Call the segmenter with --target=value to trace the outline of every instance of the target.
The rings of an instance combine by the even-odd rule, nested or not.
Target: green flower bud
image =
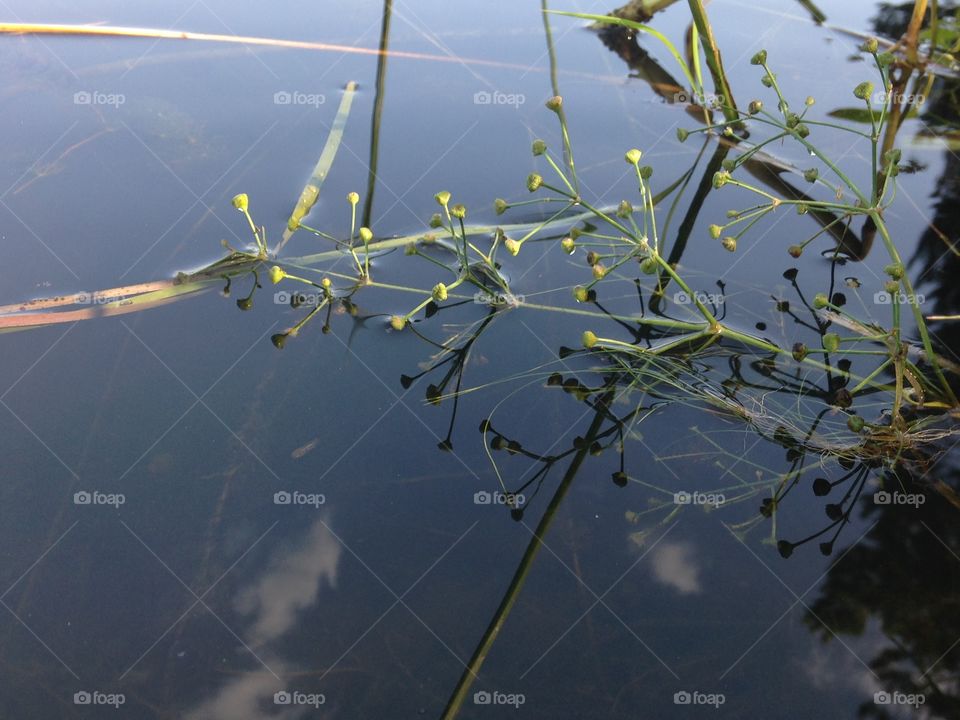
[[[792,245],[788,247],[788,254],[794,258],[798,258],[802,255],[803,251],[803,247],[800,245]]]
[[[818,178],[819,173],[817,168],[812,168],[804,171],[803,173],[804,179],[811,183],[815,183]]]
[[[641,178],[645,180],[649,179],[653,173],[653,168],[650,166],[640,166],[639,170]]]
[[[288,337],[287,333],[279,333],[271,336],[271,341],[274,346],[278,349],[282,350],[284,347]]]
[[[497,215],[501,215],[509,208],[509,204],[505,200],[501,198],[497,198],[494,202],[494,208]]]
[[[813,96],[808,96],[805,100],[805,105],[808,107],[812,106],[815,104],[815,100]]]
[[[804,203],[798,203],[796,206],[796,211],[798,215],[804,215],[808,213],[809,209],[808,205]]]
[[[329,290],[332,285],[332,282],[329,277],[324,277],[321,282],[321,284],[324,288]]]
[[[799,116],[795,113],[791,112],[787,112],[785,118],[785,123],[788,128],[795,128],[799,124],[800,120]]]
[[[594,278],[598,280],[602,279],[606,275],[607,271],[605,267],[601,262],[597,262],[597,263],[593,265],[592,270]]]
[[[451,216],[458,219],[464,219],[467,212],[466,207],[462,204],[455,204],[450,210]]]
[[[406,325],[407,320],[404,316],[395,315],[390,317],[390,324],[393,329],[397,331],[402,331]]]
[[[619,204],[618,208],[616,212],[617,216],[621,218],[626,218],[630,216],[633,212],[633,208],[632,204],[625,200],[622,200]]]
[[[576,248],[576,244],[574,240],[570,237],[565,237],[561,242],[561,246],[564,252],[571,256],[574,253]]]
[[[810,129],[807,125],[800,123],[795,129],[795,133],[798,137],[803,138],[808,137],[810,133]]]
[[[248,196],[244,193],[235,195],[232,199],[232,203],[235,208],[242,212],[247,211],[248,207]]]
[[[717,239],[721,236],[723,229],[721,226],[715,224],[711,224],[708,229],[710,235],[712,239]]]
[[[514,239],[510,238],[506,238],[504,241],[504,246],[511,255],[514,256],[518,255],[521,247],[521,243]]]
[[[721,163],[721,168],[731,173],[735,169],[737,165],[737,160],[730,158],[725,158]]]
[[[773,86],[774,82],[774,75],[767,73],[761,77],[761,82],[765,87],[769,88]]]
[[[818,293],[814,296],[812,304],[815,309],[822,309],[828,306],[829,300],[825,293]]]
[[[822,337],[823,347],[827,352],[834,353],[839,349],[840,339],[836,333],[827,333]]]
[[[535,156],[539,156],[544,154],[547,150],[547,146],[545,142],[541,139],[535,139],[532,144],[532,154]]]
[[[585,348],[590,349],[596,344],[598,339],[596,335],[591,331],[588,330],[583,333],[582,338],[582,343]]]
[[[428,225],[432,228],[440,228],[443,224],[443,220],[442,216],[438,213],[434,213],[431,218]]]
[[[562,106],[562,97],[558,95],[550,98],[546,101],[545,106],[550,110],[554,112],[559,113]]]
[[[902,153],[899,148],[893,148],[884,153],[882,158],[884,166],[896,165],[901,161]]]
[[[656,273],[658,269],[658,264],[655,258],[651,257],[646,257],[640,263],[640,268],[643,273],[647,275],[651,275]]]
[[[885,282],[884,287],[885,291],[890,295],[894,295],[898,293],[900,288],[899,282],[894,280],[890,280]]]
[[[236,303],[239,309],[243,311],[247,311],[252,309],[253,305],[253,298],[243,298],[237,300]]]
[[[749,103],[748,108],[749,115],[753,115],[759,112],[763,107],[762,101],[758,100],[754,100]]]
[[[536,173],[532,173],[528,176],[526,184],[527,188],[531,193],[534,192],[540,188],[543,182],[542,176]]]
[[[411,241],[405,245],[404,254],[408,256],[417,254],[417,247],[416,242]]]
[[[712,184],[715,189],[720,189],[729,181],[730,177],[730,173],[725,170],[721,170],[716,172],[713,176],[712,180]]]
[[[884,273],[894,280],[900,280],[904,277],[905,270],[904,266],[898,262],[885,266]]]
[[[629,164],[633,165],[637,165],[642,157],[642,153],[639,149],[633,148],[626,152],[625,157],[625,161]]]
[[[735,252],[737,248],[737,239],[731,236],[727,236],[722,239],[721,243],[724,249],[730,252]]]
[[[679,142],[685,142],[689,135],[689,131],[683,128],[678,127],[676,131],[676,136]]]
[[[346,197],[347,200],[350,205],[355,206],[358,204],[360,198],[358,193],[354,192],[349,192]]]
[[[581,286],[576,286],[573,290],[573,294],[576,301],[582,303],[587,301],[589,296],[588,291],[585,287]]]
[[[892,53],[888,52],[885,52],[877,54],[876,59],[879,66],[886,68],[895,61],[895,57]]]
[[[435,285],[432,291],[432,297],[435,303],[439,303],[446,300],[448,296],[448,292],[447,288],[445,284],[441,282]]]
[[[874,85],[868,80],[857,85],[853,92],[855,97],[862,100],[868,101],[873,92]]]
[[[273,284],[278,284],[286,276],[283,270],[278,266],[272,266],[269,271],[269,275],[270,279]]]
[[[446,191],[442,191],[435,194],[435,199],[441,207],[446,207],[450,200],[451,196],[450,192]]]
[[[592,267],[599,261],[599,257],[596,252],[591,250],[587,254],[585,259],[587,264]]]
[[[863,418],[857,415],[851,415],[848,419],[847,424],[848,428],[854,433],[858,433],[862,431],[865,425]]]
[[[861,44],[860,49],[865,52],[873,54],[877,52],[878,48],[878,40],[874,37],[870,37],[865,42]]]
[[[793,345],[792,352],[792,356],[796,361],[800,362],[808,355],[808,351],[804,343],[798,342]]]
[[[754,55],[753,55],[750,61],[751,64],[757,66],[765,64],[767,59],[767,50],[761,50]]]
[[[369,228],[365,227],[361,227],[359,230],[359,238],[364,244],[368,244],[373,238],[373,233]]]

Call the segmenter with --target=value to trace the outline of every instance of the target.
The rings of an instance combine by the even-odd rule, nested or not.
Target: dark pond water
[[[577,452],[599,411],[546,382],[552,372],[599,384],[588,357],[557,358],[561,347],[579,347],[583,329],[630,341],[628,329],[571,299],[570,286],[591,279],[582,254],[564,255],[557,235],[501,260],[521,307],[494,314],[470,301],[395,333],[386,318],[414,307],[424,295],[376,287],[355,294],[356,310],[313,321],[279,353],[270,340],[305,315],[278,301],[264,272],[250,311],[238,311],[253,276],[235,277],[229,298],[214,290],[139,312],[0,335],[0,431],[4,452],[0,534],[0,713],[5,718],[439,718],[520,567],[529,573],[458,714],[464,718],[749,718],[960,717],[960,546],[956,510],[933,485],[957,486],[955,457],[940,458],[906,505],[878,504],[876,474],[848,475],[828,453],[799,455],[775,440],[771,425],[750,425],[694,396],[665,402],[621,392],[609,407],[619,418],[647,406],[601,438],[602,454]],[[527,222],[548,217],[534,204],[496,218],[493,199],[524,200],[534,137],[561,146],[556,119],[542,104],[553,94],[540,3],[393,3],[387,35],[390,49],[428,57],[389,57],[378,100],[376,55],[177,40],[8,35],[0,37],[2,157],[0,165],[0,304],[166,279],[221,257],[220,239],[245,247],[250,234],[230,198],[243,191],[273,247],[327,137],[347,81],[359,83],[343,142],[309,223],[339,237],[349,233],[348,191],[366,192],[375,136],[376,178],[368,216],[378,238],[424,232],[439,190],[449,189],[476,223]],[[655,168],[654,193],[694,168],[665,236],[668,249],[687,218],[689,238],[678,262],[698,292],[724,294],[730,324],[790,344],[816,336],[775,307],[778,300],[802,302],[783,272],[795,266],[806,300],[829,287],[828,235],[794,261],[785,248],[817,231],[816,223],[789,210],[759,224],[730,256],[706,229],[752,199],[711,191],[692,213],[691,201],[717,145],[697,135],[680,144],[675,128],[697,126],[682,103],[665,103],[644,78],[657,77],[635,45],[610,49],[578,19],[553,18],[558,76],[585,199],[612,206],[637,190],[621,157],[635,146]],[[715,1],[709,8],[738,102],[771,97],[748,58],[767,47],[780,83],[797,104],[813,94],[819,114],[854,105],[850,89],[869,75],[852,32],[876,33],[872,2],[822,2],[830,27],[816,26],[800,3]],[[93,5],[10,1],[1,15],[16,22],[102,23],[376,48],[385,10],[376,2],[279,3],[253,9],[220,0],[135,4],[101,1]],[[942,109],[903,126],[904,165],[888,224],[931,313],[956,313],[957,157],[924,130],[957,119]],[[824,425],[846,422],[819,398],[782,391],[788,381],[755,374],[749,408],[789,418],[801,435],[819,414]],[[878,247],[835,270],[836,284],[859,315],[877,318],[886,254]],[[399,250],[374,259],[374,280],[428,290],[442,270]],[[870,181],[869,148],[824,130],[823,145],[859,179]],[[607,313],[635,314],[639,303],[630,270],[598,298]],[[717,353],[696,374],[716,395],[738,358]],[[656,17],[655,26],[679,43],[690,20],[684,3]],[[776,540],[800,541],[834,524],[824,511],[846,493],[844,521],[781,558]],[[283,250],[287,258],[330,250],[333,244],[300,231]],[[525,452],[493,451],[477,429],[483,419]],[[795,484],[771,519],[757,512],[784,478]],[[475,336],[468,352],[404,385],[443,356],[432,342],[461,348]],[[789,143],[765,148],[780,161],[804,168],[810,159]],[[642,41],[662,72],[681,77],[662,45]],[[544,515],[553,520],[531,565],[523,560]],[[503,505],[500,480],[525,498],[522,514]],[[344,254],[317,267],[350,275],[352,261]],[[949,323],[933,326],[948,355],[956,347]],[[817,476],[839,483],[826,498],[810,490]],[[429,404],[430,385],[462,397]],[[556,8],[606,13],[611,7],[576,3]],[[940,78],[935,91],[957,93],[955,82]],[[865,416],[881,412],[868,397],[858,407]]]

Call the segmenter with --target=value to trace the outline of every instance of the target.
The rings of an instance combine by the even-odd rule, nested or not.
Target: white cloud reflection
[[[654,578],[657,582],[673,589],[683,595],[696,594],[703,592],[700,581],[700,567],[695,558],[695,548],[691,543],[663,541],[651,551],[651,565]]]

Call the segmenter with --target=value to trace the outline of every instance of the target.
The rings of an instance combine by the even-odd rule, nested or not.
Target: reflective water
[[[459,717],[811,717],[904,716],[957,717],[959,544],[955,511],[942,493],[924,491],[912,505],[877,504],[873,475],[841,481],[827,499],[810,491],[815,476],[837,481],[847,473],[833,460],[808,456],[773,521],[757,511],[798,459],[760,419],[754,427],[701,401],[661,404],[624,422],[622,438],[611,425],[598,456],[578,452],[598,412],[545,380],[591,366],[581,357],[557,359],[560,346],[579,346],[583,317],[522,307],[479,325],[488,310],[469,302],[417,326],[437,344],[465,329],[478,337],[462,360],[461,401],[425,402],[431,384],[453,393],[459,376],[444,365],[406,387],[400,379],[428,369],[436,349],[412,332],[389,332],[385,316],[408,311],[422,296],[376,288],[354,297],[358,310],[311,323],[279,353],[269,339],[305,314],[277,302],[265,274],[248,313],[237,309],[253,278],[235,278],[228,298],[214,291],[136,313],[1,335],[0,430],[4,451],[0,578],[0,704],[4,717],[439,717],[518,571],[525,581],[469,692]],[[370,223],[379,236],[424,232],[438,190],[449,189],[477,222],[496,223],[492,199],[524,200],[534,137],[559,148],[560,132],[543,103],[552,93],[540,4],[393,3],[388,34],[389,49],[431,57],[390,57],[376,125],[376,55],[173,40],[10,35],[1,37],[3,162],[0,166],[0,304],[168,278],[219,258],[221,238],[243,247],[250,234],[229,199],[245,191],[272,247],[321,150],[347,81],[360,83],[342,147],[310,220],[338,237],[350,232],[346,192],[367,188],[372,135],[379,141]],[[715,150],[697,136],[680,145],[674,130],[697,125],[680,104],[665,103],[642,78],[653,66],[607,48],[580,20],[553,18],[560,82],[585,198],[613,206],[634,190],[621,158],[628,147],[642,147],[661,190],[693,166],[691,194]],[[709,7],[739,103],[766,92],[748,58],[764,46],[795,103],[812,94],[823,111],[853,106],[851,91],[868,69],[853,58],[858,39],[836,28],[871,33],[872,3],[822,3],[833,28],[815,26],[799,3],[780,0],[761,10],[720,0]],[[735,325],[788,343],[810,334],[775,307],[775,299],[801,302],[782,272],[794,266],[807,299],[824,287],[826,238],[795,262],[784,249],[815,231],[809,220],[786,212],[763,224],[730,257],[706,231],[729,208],[729,196],[711,192],[695,215],[680,265],[703,293],[723,292]],[[12,3],[9,20],[141,26],[376,48],[385,10],[375,2],[272,5],[256,12],[213,1],[143,4]],[[934,313],[956,312],[947,241],[956,241],[956,158],[936,143],[905,143],[904,158],[923,170],[903,175],[888,220]],[[513,289],[529,303],[565,307],[586,266],[550,241],[503,261]],[[885,259],[876,248],[836,272],[862,283],[847,302],[873,317]],[[437,281],[436,267],[393,252],[374,260],[374,279],[422,289]],[[871,176],[863,148],[826,133],[823,142],[861,181]],[[824,508],[844,495],[850,512],[839,526],[780,557],[775,540],[799,541],[831,525]],[[690,17],[679,5],[656,17],[656,28],[680,42]],[[526,452],[490,451],[476,426],[485,419]],[[599,300],[609,313],[637,311],[629,283]],[[329,250],[331,244],[298,232],[284,253],[294,256]],[[735,374],[726,358],[700,371],[713,389]],[[947,456],[925,478],[956,487],[955,458]],[[522,515],[503,505],[499,477],[527,500]],[[796,399],[774,389],[753,395],[783,413]],[[553,520],[532,563],[522,561],[545,514]],[[786,144],[768,148],[779,160],[805,167],[804,153]],[[662,69],[679,76],[662,46],[643,41]],[[821,398],[807,398],[798,424],[828,408]],[[622,418],[643,400],[634,393],[610,406]],[[903,135],[914,138],[932,119],[908,119]],[[547,217],[535,208],[514,210],[510,222]],[[676,233],[691,202],[688,193],[670,224]],[[948,349],[956,347],[948,324],[936,329]],[[321,267],[350,273],[349,256]],[[829,557],[817,549],[839,532]],[[623,467],[625,488],[610,480]]]

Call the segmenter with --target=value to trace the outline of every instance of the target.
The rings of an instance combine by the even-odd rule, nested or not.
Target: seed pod
[[[543,182],[542,176],[536,173],[531,173],[528,177],[526,183],[527,188],[531,193],[534,192],[540,188]]]
[[[508,203],[502,198],[497,198],[494,202],[494,208],[497,215],[502,215],[509,207]]]
[[[757,66],[765,64],[767,59],[767,52],[765,49],[760,51],[753,55],[750,61],[751,64]]]
[[[535,156],[539,156],[544,154],[547,150],[547,146],[545,142],[541,139],[535,139],[532,144],[532,154]]]
[[[823,347],[827,352],[834,353],[839,349],[840,343],[840,337],[835,333],[826,333],[822,339]]]
[[[730,252],[735,252],[737,248],[737,241],[735,237],[727,236],[722,239],[721,243],[724,249]]]

